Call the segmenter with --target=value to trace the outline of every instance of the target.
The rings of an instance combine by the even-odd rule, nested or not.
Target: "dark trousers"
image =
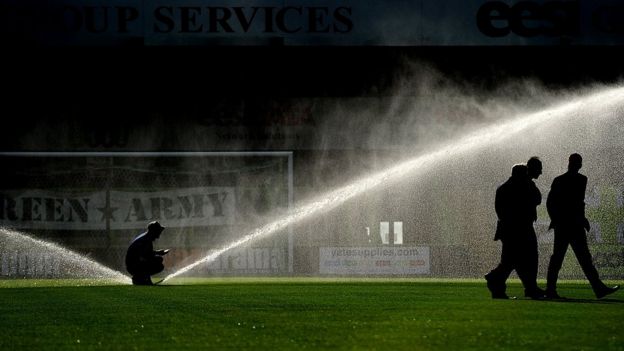
[[[590,283],[594,291],[597,291],[604,288],[605,286],[600,279],[597,271],[593,264],[591,255],[589,250],[585,231],[583,227],[572,227],[570,228],[555,228],[554,233],[554,249],[549,263],[547,277],[547,290],[552,291],[556,291],[556,285],[558,277],[568,246],[571,246],[582,269],[586,277]]]
[[[486,275],[487,281],[491,284],[500,292],[504,293],[506,288],[506,281],[513,270],[515,269],[527,293],[530,294],[536,292],[538,287],[536,282],[538,267],[538,251],[537,242],[534,230],[531,229],[530,233],[524,234],[520,238],[516,237],[502,239],[502,248],[501,259],[499,265]]]
[[[145,262],[137,262],[137,263],[127,267],[128,271],[133,277],[138,278],[149,278],[151,275],[162,272],[164,270],[163,259],[162,257],[157,256]]]

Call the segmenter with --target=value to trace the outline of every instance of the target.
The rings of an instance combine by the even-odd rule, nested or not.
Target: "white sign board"
[[[321,247],[319,257],[319,270],[320,274],[352,275],[409,275],[430,274],[430,251],[429,247]]]
[[[40,190],[12,191],[0,193],[0,225],[17,229],[82,230],[127,229],[144,228],[147,222],[158,219],[167,227],[183,227],[225,225],[235,224],[235,195],[233,187],[197,187],[150,192],[103,191],[84,193],[66,193],[55,191]]]

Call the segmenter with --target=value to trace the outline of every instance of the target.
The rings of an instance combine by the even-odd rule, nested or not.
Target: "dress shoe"
[[[509,299],[508,295],[506,295],[505,290],[505,285],[497,284],[490,279],[488,275],[486,275],[485,278],[487,282],[487,287],[490,292],[493,299]]]
[[[618,285],[617,285],[613,287],[606,287],[606,286],[597,291],[595,291],[595,294],[598,299],[602,298],[619,290],[620,286]]]

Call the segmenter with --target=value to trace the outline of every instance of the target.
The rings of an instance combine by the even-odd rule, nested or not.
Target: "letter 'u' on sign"
[[[393,226],[394,242],[395,245],[402,245],[403,243],[403,223],[398,221],[397,222],[393,222]]]
[[[398,245],[403,245],[403,221],[394,221],[393,224],[393,244]],[[386,245],[390,244],[390,222],[380,222],[380,235],[382,244]]]
[[[389,222],[380,222],[380,235],[382,243],[382,244],[386,245],[389,244]]]

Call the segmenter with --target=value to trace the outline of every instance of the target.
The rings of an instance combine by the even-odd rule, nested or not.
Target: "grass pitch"
[[[450,280],[326,279],[233,279],[177,280],[176,284],[150,287],[109,285],[91,281],[53,280],[0,280],[0,350],[35,349],[118,349],[122,350],[239,349],[295,350],[304,349],[429,350],[545,350],[624,350],[624,292],[618,292],[608,299],[596,300],[586,282],[562,282],[559,293],[570,298],[566,301],[533,301],[522,297],[517,300],[491,300],[483,281]],[[511,282],[508,293],[521,294],[522,290],[518,282]]]

